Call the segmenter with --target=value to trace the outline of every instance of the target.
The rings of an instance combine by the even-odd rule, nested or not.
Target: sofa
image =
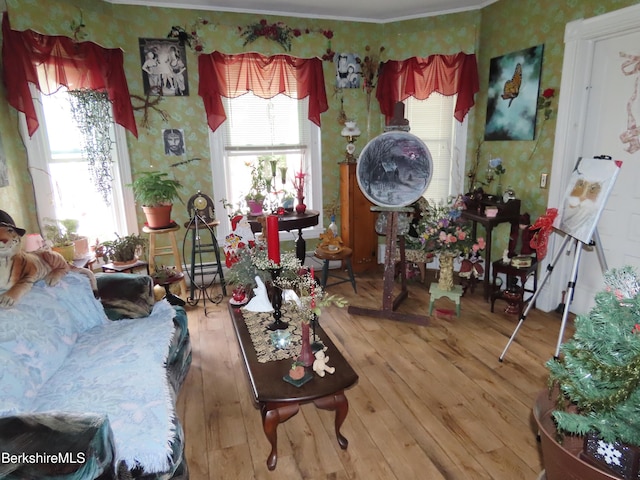
[[[0,470],[0,478],[17,479],[47,478],[64,479],[188,479],[188,469],[184,455],[184,434],[175,410],[176,397],[191,364],[191,350],[186,313],[183,308],[169,305],[166,300],[154,301],[153,282],[150,276],[119,273],[97,274],[98,292],[93,292],[86,276],[71,271],[53,288],[39,281],[15,307],[0,310]]]

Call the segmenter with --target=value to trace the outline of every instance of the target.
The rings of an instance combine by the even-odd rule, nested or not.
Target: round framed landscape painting
[[[416,136],[407,132],[393,131],[381,134],[370,141],[363,149],[358,160],[356,175],[359,186],[365,197],[375,204],[382,207],[402,207],[412,204],[422,196],[428,186],[433,174],[433,161],[430,153],[424,142]]]

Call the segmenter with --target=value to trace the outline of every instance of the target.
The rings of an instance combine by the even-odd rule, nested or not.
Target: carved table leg
[[[277,428],[280,423],[283,423],[299,412],[299,403],[265,403],[261,405],[261,411],[263,422],[263,428],[266,436],[271,444],[272,448],[266,463],[269,470],[274,470],[277,463]]]
[[[348,413],[348,402],[346,396],[344,395],[344,391],[340,391],[332,395],[320,398],[313,401],[313,402],[317,408],[323,409],[331,411],[335,410],[335,428],[337,440],[342,449],[346,449],[348,446],[348,440],[340,433],[340,429]]]

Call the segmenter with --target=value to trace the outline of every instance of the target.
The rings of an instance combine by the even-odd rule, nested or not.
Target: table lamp
[[[361,135],[361,132],[354,121],[346,121],[344,127],[341,132],[341,136],[347,138],[345,161],[349,163],[357,161],[354,155],[355,147],[354,143],[357,137]]]

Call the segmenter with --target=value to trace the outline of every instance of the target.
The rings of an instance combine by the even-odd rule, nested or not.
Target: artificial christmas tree
[[[586,315],[578,317],[575,322],[575,332],[571,340],[562,346],[560,359],[551,359],[547,364],[550,371],[550,387],[556,387],[559,394],[557,409],[552,413],[559,433],[585,436],[585,446],[582,457],[621,478],[637,478],[640,458],[634,447],[640,446],[640,286],[637,273],[630,267],[610,270],[605,275],[605,290],[596,295],[594,308]]]

